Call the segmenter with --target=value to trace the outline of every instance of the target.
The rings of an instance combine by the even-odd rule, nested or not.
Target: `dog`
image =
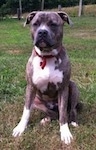
[[[71,70],[70,60],[69,59],[66,51],[63,45],[62,46],[63,30],[63,26],[65,22],[71,25],[72,25],[72,22],[67,13],[63,12],[44,12],[40,11],[42,12],[31,12],[26,19],[25,25],[30,24],[31,35],[33,40],[34,47],[32,51],[32,55],[30,57],[26,66],[26,78],[27,82],[26,93],[26,99],[24,108],[21,120],[18,125],[14,128],[13,132],[13,136],[16,137],[21,135],[24,131],[27,126],[29,120],[31,109],[37,108],[46,113],[46,117],[42,119],[40,123],[44,125],[49,122],[53,119],[59,119],[60,130],[61,140],[62,141],[66,144],[70,144],[73,139],[73,137],[70,131],[68,124],[70,123],[74,126],[76,127],[78,126],[77,119],[77,108],[79,101],[79,93],[78,89],[76,85],[73,81],[70,80]]]

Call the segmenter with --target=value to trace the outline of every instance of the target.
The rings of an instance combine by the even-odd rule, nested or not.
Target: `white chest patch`
[[[46,65],[43,70],[42,67],[41,69],[40,63],[42,60],[40,57],[36,56],[33,60],[32,65],[33,63],[33,74],[32,78],[33,82],[40,91],[43,92],[47,89],[48,83],[53,83],[55,84],[57,89],[58,89],[58,85],[57,84],[58,82],[61,83],[63,78],[63,72],[57,69],[55,69],[55,65],[56,67],[55,63],[56,59],[55,57],[46,59]]]

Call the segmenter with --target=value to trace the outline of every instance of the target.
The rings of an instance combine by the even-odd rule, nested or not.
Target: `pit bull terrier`
[[[40,109],[46,113],[46,118],[43,118],[40,123],[44,125],[53,119],[59,119],[60,130],[61,136],[61,141],[65,141],[65,144],[70,144],[73,138],[73,137],[69,129],[68,123],[70,123],[74,126],[78,126],[76,116],[77,118],[77,113],[78,99],[79,93],[77,87],[73,81],[70,81],[71,68],[69,59],[67,55],[66,51],[63,45],[62,46],[63,30],[63,26],[66,21],[68,24],[72,24],[72,23],[68,15],[64,12],[33,12],[28,15],[25,24],[30,24],[31,29],[31,33],[34,44],[34,47],[32,51],[32,54],[28,61],[26,68],[26,77],[27,81],[26,94],[26,99],[22,117],[21,116],[21,120],[18,125],[14,128],[13,133],[13,137],[20,136],[22,132],[23,133],[28,123],[31,109],[36,108]]]

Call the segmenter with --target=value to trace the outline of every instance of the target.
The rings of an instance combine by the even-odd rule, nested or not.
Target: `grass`
[[[83,15],[86,16],[94,16],[95,18],[96,14],[96,4],[92,5],[84,5],[83,8]],[[78,16],[78,14],[79,6],[75,6],[73,7],[63,7],[62,10],[63,11],[67,12],[69,15],[75,17],[73,16]],[[52,10],[56,10],[58,9],[54,9]]]
[[[79,127],[75,129],[71,127],[70,128],[74,137],[73,143],[69,146],[64,145],[60,142],[59,127],[58,122],[54,121],[45,127],[40,127],[39,122],[41,117],[42,119],[43,115],[40,111],[35,111],[31,114],[30,121],[25,133],[20,137],[16,139],[12,137],[12,131],[15,126],[19,121],[22,113],[24,102],[26,82],[25,79],[25,71],[26,63],[31,53],[32,46],[31,35],[30,37],[29,27],[23,28],[23,20],[21,21],[16,20],[12,19],[4,20],[0,22],[0,148],[3,150],[63,150],[91,150],[89,149],[96,150],[96,21],[95,17],[82,17],[80,18],[76,17],[72,17],[73,23],[74,21],[74,25],[71,29],[68,25],[65,25],[64,32],[64,37],[63,42],[64,43],[71,61],[72,67],[72,78],[77,84],[80,91],[80,97],[84,104],[83,112],[78,116]]]

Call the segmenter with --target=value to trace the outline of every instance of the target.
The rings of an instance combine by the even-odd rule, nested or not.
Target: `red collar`
[[[56,57],[58,55],[47,55],[41,56],[40,53],[39,55],[35,49],[35,53],[38,57],[42,58],[42,62],[41,60],[40,65],[43,70],[46,65],[46,59],[53,58],[51,57]],[[62,49],[62,44],[59,48],[59,54]]]
[[[40,63],[41,68],[42,68],[43,70],[46,65],[46,59],[54,57],[56,57],[52,55],[48,55],[42,56],[37,53],[35,49],[35,51],[36,55],[40,57],[41,59],[42,57],[42,61]]]

